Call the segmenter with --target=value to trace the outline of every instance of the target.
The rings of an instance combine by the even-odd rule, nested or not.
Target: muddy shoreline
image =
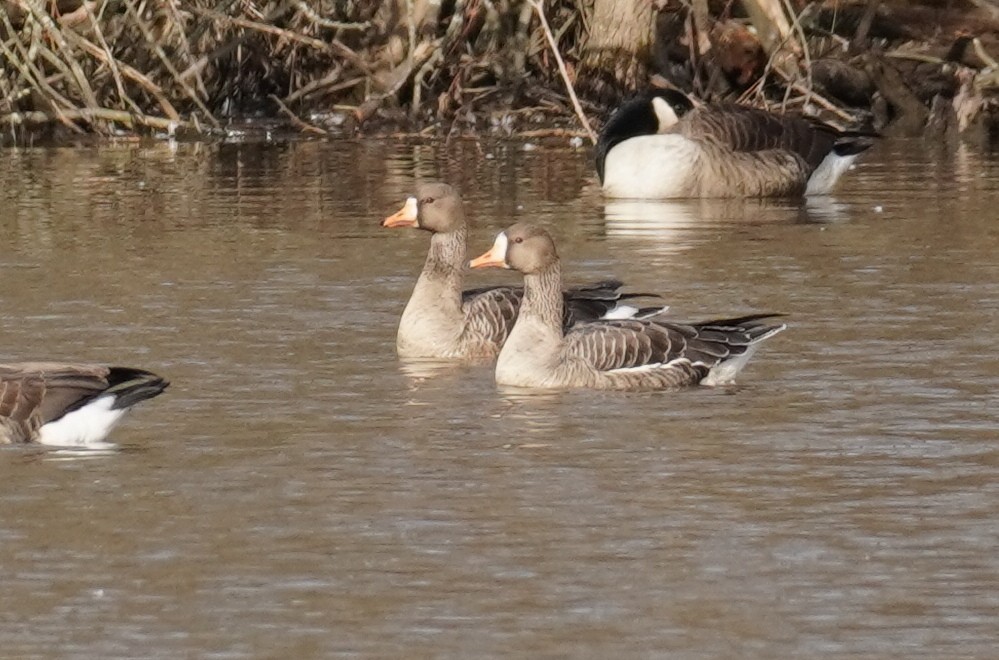
[[[999,127],[999,5],[985,0],[872,0],[780,3],[790,27],[779,42],[768,41],[769,23],[751,10],[775,3],[658,0],[650,13],[648,48],[631,53],[611,53],[618,69],[592,71],[593,3],[506,1],[502,2],[384,3],[340,2],[295,3],[265,2],[219,14],[206,2],[148,7],[129,0],[51,0],[45,3],[4,0],[0,28],[5,64],[0,74],[2,144],[48,144],[127,136],[234,139],[242,131],[323,137],[407,135],[438,139],[459,136],[587,139],[629,93],[653,85],[678,88],[703,101],[735,101],[889,135],[969,138],[990,143]],[[619,64],[629,58],[639,66],[625,72]]]

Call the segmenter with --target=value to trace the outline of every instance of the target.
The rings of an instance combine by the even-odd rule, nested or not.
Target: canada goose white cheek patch
[[[661,97],[654,97],[652,100],[652,106],[658,122],[659,128],[658,132],[662,132],[671,128],[679,122],[679,118],[673,108]]]

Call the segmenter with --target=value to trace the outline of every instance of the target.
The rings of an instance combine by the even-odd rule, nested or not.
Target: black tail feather
[[[115,394],[115,400],[111,409],[126,409],[144,400],[152,398],[163,392],[169,386],[169,381],[151,372],[139,369],[123,367],[112,367],[108,377],[109,387],[103,394]]]

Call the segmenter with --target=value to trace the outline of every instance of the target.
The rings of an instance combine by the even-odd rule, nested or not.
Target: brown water
[[[559,146],[458,142],[449,147],[366,141],[297,144],[133,145],[4,152],[0,162],[0,297],[3,307],[1,360],[39,358],[114,362],[151,368],[174,381],[168,393],[138,409],[113,437],[123,449],[104,453],[11,448],[0,451],[0,655],[7,657],[556,657],[994,657],[999,647],[999,359],[999,161],[969,149],[931,149],[916,143],[882,143],[847,178],[835,199],[802,207],[786,202],[605,204],[595,187],[588,154]],[[663,291],[678,318],[772,311],[788,312],[790,329],[761,348],[736,390],[694,390],[680,394],[524,393],[499,390],[485,366],[434,370],[399,363],[394,353],[394,327],[425,255],[426,235],[378,227],[421,179],[442,177],[459,185],[475,213],[470,250],[484,251],[497,231],[515,220],[538,220],[554,228],[571,282],[617,275],[637,290]],[[469,276],[469,285],[514,277],[493,271]]]

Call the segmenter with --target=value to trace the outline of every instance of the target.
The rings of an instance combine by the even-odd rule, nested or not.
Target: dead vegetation
[[[825,0],[652,0],[609,33],[606,8],[617,0],[441,0],[315,0],[0,0],[0,141],[24,142],[41,137],[145,132],[204,134],[223,133],[236,119],[279,118],[295,129],[317,134],[391,130],[441,135],[469,132],[586,135],[587,119],[599,124],[620,97],[646,84],[672,85],[706,100],[726,99],[825,116],[849,124],[912,135],[930,131],[962,131],[988,117],[999,77],[991,52],[999,52],[999,4],[990,0]]]

